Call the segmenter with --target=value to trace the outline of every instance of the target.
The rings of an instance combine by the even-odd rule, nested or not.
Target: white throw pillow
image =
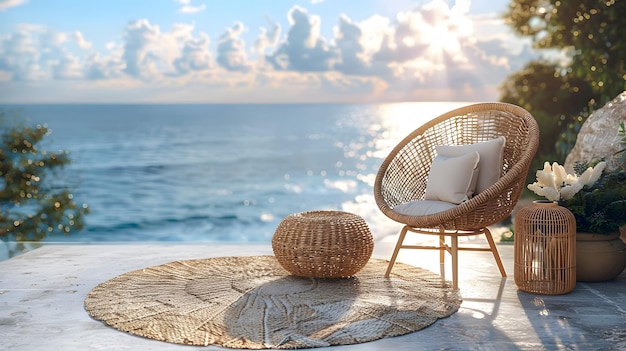
[[[480,156],[478,152],[474,151],[458,157],[447,157],[439,155],[434,158],[428,177],[424,198],[427,200],[436,200],[443,201],[455,204],[459,204],[470,199],[473,194],[476,184],[478,167]]]
[[[446,157],[456,157],[473,152],[478,152],[480,156],[480,161],[477,184],[475,189],[477,194],[485,190],[498,181],[501,176],[502,168],[504,146],[506,141],[504,136],[487,141],[479,143],[466,145],[444,145],[436,146],[437,154]]]

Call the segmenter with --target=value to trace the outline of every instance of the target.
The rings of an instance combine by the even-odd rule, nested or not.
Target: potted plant
[[[559,203],[570,210],[574,215],[576,219],[578,232],[591,233],[602,235],[607,235],[619,233],[620,227],[626,224],[626,172],[620,168],[612,171],[604,171],[596,182],[588,186],[584,187],[572,197],[567,199],[561,199]],[[574,167],[575,171],[586,168],[588,166],[578,161]]]
[[[567,174],[562,166],[555,163],[551,166],[547,163],[542,171],[537,171],[537,182],[527,185],[529,189],[549,200],[554,201],[571,211],[576,220],[577,239],[576,244],[576,276],[578,281],[599,281],[610,280],[618,276],[626,267],[626,245],[620,238],[620,227],[626,225],[626,171],[619,168],[612,171],[605,171],[606,162],[599,162],[591,168],[588,164],[578,162],[574,168],[577,174]]]

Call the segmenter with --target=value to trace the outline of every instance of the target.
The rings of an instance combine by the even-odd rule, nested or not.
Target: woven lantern
[[[514,234],[514,272],[515,282],[519,289],[526,292],[550,295],[555,295],[569,293],[574,289],[576,282],[576,225],[575,218],[569,210],[552,201],[535,201],[532,205],[520,209],[515,217]]]
[[[272,247],[276,258],[283,267],[292,274],[298,276],[320,278],[332,278],[349,277],[357,273],[370,259],[374,245],[371,233],[364,219],[357,215],[351,213],[339,211],[310,211],[290,215],[284,218],[277,228],[272,239]]]

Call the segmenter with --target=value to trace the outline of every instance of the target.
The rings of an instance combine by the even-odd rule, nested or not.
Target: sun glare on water
[[[450,110],[471,104],[463,102],[420,102],[418,103],[405,103],[385,104],[380,106],[378,115],[379,119],[378,123],[372,123],[369,127],[372,133],[377,132],[379,136],[375,141],[375,154],[370,156],[383,158],[390,152],[392,148],[411,132],[430,120]]]

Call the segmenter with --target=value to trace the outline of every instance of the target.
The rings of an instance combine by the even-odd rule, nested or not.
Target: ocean
[[[291,213],[313,210],[340,210],[356,213],[366,220],[376,240],[399,233],[400,225],[383,216],[373,201],[373,183],[379,165],[394,145],[418,126],[446,111],[468,104],[457,102],[344,105],[268,104],[217,105],[95,105],[91,104],[0,106],[5,111],[16,111],[26,125],[46,124],[52,131],[40,147],[50,151],[68,150],[73,162],[63,170],[63,181],[68,183],[76,201],[87,204],[92,212],[86,216],[84,230],[48,236],[42,242],[244,242],[269,243],[279,222]]]

